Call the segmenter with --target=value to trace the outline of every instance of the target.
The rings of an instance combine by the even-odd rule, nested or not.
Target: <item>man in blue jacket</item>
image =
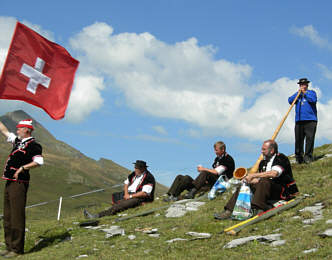
[[[316,109],[317,97],[315,90],[308,90],[308,85],[310,81],[305,78],[301,78],[298,83],[300,88],[301,94],[296,102],[295,131],[295,151],[296,161],[300,164],[304,162],[308,163],[312,162],[313,158],[314,140],[316,131],[317,123],[317,107]],[[291,105],[297,95],[297,91],[295,94],[288,98],[288,101]],[[304,144],[304,139],[306,140],[305,153],[303,148]]]

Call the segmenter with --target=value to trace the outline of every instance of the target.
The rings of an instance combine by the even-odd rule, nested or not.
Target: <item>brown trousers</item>
[[[122,200],[117,204],[115,204],[110,208],[106,210],[99,213],[98,212],[99,217],[114,215],[119,212],[123,211],[129,208],[137,207],[137,206],[141,205],[144,200],[145,199],[139,198],[133,198],[126,200]]]
[[[189,190],[193,188],[194,187],[192,183],[194,182],[193,178],[188,175],[184,176],[182,175],[178,175],[173,182],[170,188],[167,193],[168,195],[172,195],[176,197],[177,197],[185,190]]]
[[[4,221],[3,219],[4,227],[4,233],[7,250],[15,252],[19,254],[24,254],[25,226],[25,210],[27,195],[29,184],[27,183],[11,181],[7,181],[4,192]]]
[[[211,173],[206,171],[201,171],[199,175],[192,183],[197,190],[201,189],[204,186],[208,186],[209,188],[213,188],[212,187],[218,179],[219,177],[218,175],[214,174]]]
[[[282,186],[279,184],[274,183],[271,179],[266,178],[262,178],[259,183],[250,185],[253,195],[251,202],[253,208],[261,209],[265,211],[271,208],[271,206],[267,203],[269,199],[270,200],[280,200],[280,196],[282,191]],[[240,187],[238,187],[238,188],[231,198],[227,203],[224,208],[225,208],[225,210],[233,211],[234,207],[235,206],[240,189]]]

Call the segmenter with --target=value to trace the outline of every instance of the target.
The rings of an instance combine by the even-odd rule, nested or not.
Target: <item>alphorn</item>
[[[279,125],[271,138],[271,140],[275,140],[275,139],[280,131],[280,130],[288,116],[290,112],[297,100],[300,95],[301,91],[302,90],[299,90],[297,95],[289,108],[287,112],[281,121]],[[247,173],[247,169],[243,167],[238,167],[233,173],[233,177],[237,179],[241,179],[245,177]],[[258,172],[259,165],[262,159],[263,159],[263,155],[261,154],[256,162],[252,168],[250,169],[249,174]]]

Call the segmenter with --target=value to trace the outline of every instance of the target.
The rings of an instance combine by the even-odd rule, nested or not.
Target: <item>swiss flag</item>
[[[21,23],[17,22],[15,30],[0,80],[0,99],[4,99],[21,100],[44,109],[52,118],[57,120],[63,118],[67,107],[74,79],[75,73],[80,62],[76,60],[61,46],[45,38]]]

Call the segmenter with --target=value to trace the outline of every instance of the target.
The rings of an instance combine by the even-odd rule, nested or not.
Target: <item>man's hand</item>
[[[17,169],[14,175],[13,174],[14,179],[18,180],[18,177],[21,172],[23,172],[23,170],[21,166],[18,170]]]
[[[252,183],[256,183],[259,181],[255,181],[260,179],[256,177],[254,177],[254,174],[247,174],[243,179],[245,182],[250,184],[250,183],[254,184]]]
[[[255,184],[259,183],[260,179],[261,178],[253,178],[250,183],[251,184]]]
[[[130,195],[127,193],[124,194],[124,199],[127,200],[131,199],[130,198]]]
[[[203,166],[199,165],[198,167],[197,165],[197,171],[199,172],[204,171],[205,168]]]

